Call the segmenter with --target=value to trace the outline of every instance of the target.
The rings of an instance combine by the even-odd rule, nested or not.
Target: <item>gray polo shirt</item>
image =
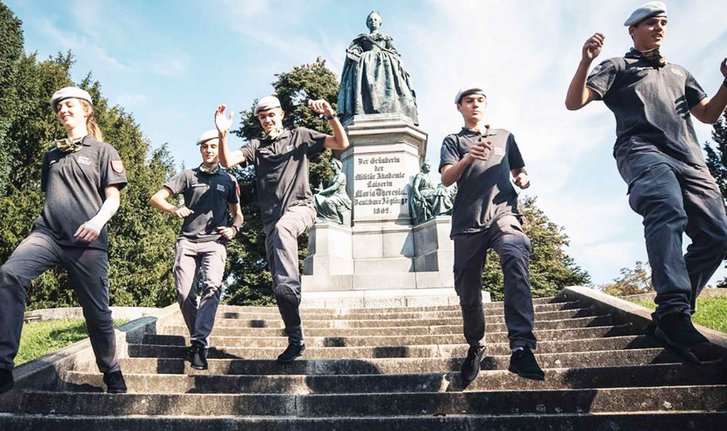
[[[195,242],[217,241],[222,236],[215,231],[220,226],[228,226],[230,222],[228,215],[228,204],[239,204],[239,189],[236,179],[220,167],[214,175],[203,172],[198,168],[180,171],[163,185],[175,195],[181,193],[184,198],[185,206],[194,212],[185,218],[180,232],[179,237]]]
[[[692,75],[682,66],[668,63],[663,67],[656,66],[644,58],[640,52],[633,49],[623,57],[606,60],[594,68],[588,77],[587,86],[595,92],[597,99],[602,100],[615,116],[617,124],[617,139],[614,148],[614,157],[620,161],[630,154],[653,151],[659,151],[677,159],[692,164],[705,165],[703,155],[693,127],[689,111],[707,96]]]
[[[444,165],[453,165],[465,156],[476,142],[490,140],[493,146],[487,161],[475,160],[465,168],[457,182],[458,189],[453,207],[451,235],[479,232],[485,230],[498,218],[506,214],[520,215],[517,209],[517,194],[511,181],[511,169],[523,168],[525,165],[513,135],[505,129],[488,129],[486,135],[463,128],[459,133],[448,135],[443,141],[439,168],[440,172]]]
[[[127,183],[126,173],[120,156],[115,148],[108,144],[97,140],[89,135],[82,139],[82,147],[78,152],[64,153],[55,148],[46,153],[42,169],[41,189],[45,194],[44,205],[40,216],[36,219],[34,228],[49,234],[61,245],[94,248],[108,250],[108,232],[105,226],[97,239],[88,243],[77,241],[74,235],[79,226],[95,216],[105,200],[105,187],[114,185],[123,190]]]
[[[264,224],[276,223],[289,207],[299,205],[312,206],[312,194],[309,184],[309,156],[324,149],[324,141],[327,135],[310,129],[301,127],[291,130],[285,130],[280,138],[274,141],[253,139],[240,149],[247,164],[255,165],[257,195]]]

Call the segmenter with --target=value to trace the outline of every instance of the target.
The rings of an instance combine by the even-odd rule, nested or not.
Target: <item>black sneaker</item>
[[[13,375],[11,370],[0,369],[0,394],[10,391],[14,386],[14,382]]]
[[[127,387],[121,370],[117,371],[108,373],[104,373],[103,380],[107,387],[107,393],[112,393],[116,394],[121,393],[127,393]]]
[[[656,325],[654,331],[654,335],[663,341],[680,355],[690,362],[697,364],[701,364],[701,360],[692,352],[692,348],[697,345],[709,343],[709,340],[705,337],[694,327],[689,314],[677,312],[668,314],[655,320]]]
[[[305,344],[298,345],[296,344],[289,344],[285,351],[280,354],[277,358],[277,362],[280,364],[285,364],[293,362],[297,358],[303,354],[305,350]]]
[[[511,372],[515,373],[521,377],[536,380],[544,380],[545,374],[538,364],[532,351],[527,346],[516,350],[512,353],[508,370]]]
[[[206,356],[206,350],[205,346],[200,343],[196,342],[192,342],[191,346],[188,351],[188,358],[190,362],[193,369],[200,370],[208,370],[208,362]]]
[[[468,384],[476,379],[481,367],[481,363],[485,356],[485,347],[474,347],[470,346],[467,356],[462,365],[461,370],[461,376],[465,384]]]

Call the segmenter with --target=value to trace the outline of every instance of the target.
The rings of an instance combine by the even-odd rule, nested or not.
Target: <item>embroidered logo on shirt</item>
[[[504,148],[499,147],[495,147],[494,150],[494,154],[500,156],[504,155]]]
[[[672,67],[670,68],[672,72],[673,73],[677,75],[682,77],[684,76],[683,72],[679,69]]]
[[[291,145],[286,145],[285,150],[286,152],[293,151],[294,147],[294,145],[290,144]]]
[[[112,160],[111,162],[111,166],[114,172],[118,173],[119,174],[123,173],[125,170],[125,168],[122,160]]]
[[[91,165],[91,160],[86,156],[79,156],[77,159],[78,163],[85,165]]]
[[[225,192],[225,186],[220,184],[217,184],[216,187],[218,191]]]

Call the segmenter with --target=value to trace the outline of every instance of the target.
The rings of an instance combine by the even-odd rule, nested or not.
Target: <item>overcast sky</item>
[[[625,185],[619,177],[611,152],[615,136],[615,120],[602,103],[596,102],[575,113],[564,109],[564,95],[580,56],[582,44],[596,30],[607,35],[601,59],[622,55],[632,46],[623,22],[642,0],[378,1],[311,0],[291,1],[243,0],[196,1],[4,0],[23,23],[26,51],[37,51],[42,58],[71,49],[75,56],[74,79],[78,81],[91,70],[111,104],[119,104],[132,113],[155,148],[167,142],[177,164],[196,166],[200,160],[194,141],[202,132],[213,127],[212,112],[222,102],[238,112],[271,92],[275,74],[321,58],[340,77],[345,50],[354,36],[368,31],[364,23],[370,10],[379,10],[383,18],[382,31],[392,36],[417,93],[420,125],[429,135],[427,158],[436,167],[443,136],[460,129],[462,121],[452,102],[457,89],[470,83],[480,83],[488,89],[488,118],[493,127],[507,128],[516,136],[534,185],[527,191],[554,222],[563,227],[571,240],[569,252],[580,266],[588,271],[597,285],[616,278],[620,269],[646,259],[641,219],[628,208]],[[727,56],[727,1],[668,1],[669,25],[662,53],[671,61],[688,68],[710,96],[722,82],[718,63]],[[710,140],[711,126],[696,124],[700,143]],[[712,280],[726,276],[721,268]]]

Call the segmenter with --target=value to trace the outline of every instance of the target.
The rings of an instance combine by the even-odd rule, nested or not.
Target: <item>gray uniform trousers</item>
[[[176,245],[176,255],[174,269],[178,303],[190,334],[191,341],[200,343],[204,346],[208,346],[208,338],[213,329],[216,313],[221,295],[226,257],[226,245],[220,241],[193,242],[183,238],[178,238]],[[201,298],[197,302],[196,281],[202,289]]]
[[[289,343],[298,345],[303,343],[303,332],[299,309],[301,297],[301,284],[300,279],[297,238],[311,228],[315,222],[316,212],[314,208],[307,206],[291,206],[276,223],[265,224],[267,261],[271,269],[273,290],[281,316],[285,325],[285,332],[289,339]]]
[[[647,251],[652,273],[652,282],[657,293],[655,300],[658,308],[653,315],[657,318],[673,312],[694,312],[697,297],[727,254],[727,219],[724,201],[718,186],[707,167],[691,165],[661,153],[650,152],[628,156],[619,162],[619,170],[623,178],[629,185],[629,204],[634,211],[643,217],[644,233]],[[687,248],[686,256],[682,254],[682,240],[684,231],[693,241]]]
[[[58,265],[65,267],[79,302],[82,307],[97,365],[101,372],[113,372],[120,369],[116,354],[115,336],[109,302],[108,267],[108,251],[92,248],[60,246],[50,235],[35,230],[18,246],[8,260],[0,269],[0,368],[12,370],[14,366],[13,360],[17,353],[22,329],[27,291],[30,286],[31,281],[47,270]]]
[[[530,240],[524,233],[518,219],[511,214],[499,218],[487,229],[481,232],[460,234],[453,236],[454,244],[454,277],[455,289],[459,297],[464,323],[464,333],[467,343],[474,347],[482,347],[485,334],[485,320],[482,302],[482,274],[487,249],[491,248],[498,254],[504,277],[504,303],[505,319],[511,348],[522,347],[536,348],[536,339],[533,333],[534,311],[529,280],[529,257],[531,249]]]

